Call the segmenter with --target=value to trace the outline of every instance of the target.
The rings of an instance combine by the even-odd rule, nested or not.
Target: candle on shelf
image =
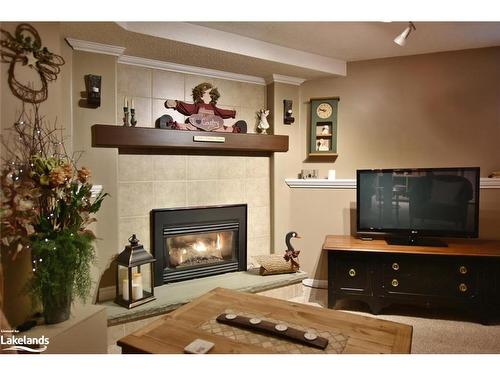
[[[126,108],[128,108],[128,100],[126,95],[124,98],[124,103],[123,107]]]
[[[132,97],[131,102],[131,109],[135,109],[134,103],[134,99]]]
[[[123,279],[122,282],[122,294],[123,300],[129,300],[128,279]]]

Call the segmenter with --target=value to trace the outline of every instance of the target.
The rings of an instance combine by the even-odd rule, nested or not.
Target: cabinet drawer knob
[[[459,273],[464,275],[467,274],[468,270],[466,266],[460,266],[459,269]]]
[[[393,279],[391,282],[391,284],[393,287],[397,287],[399,284],[399,283],[397,279]]]
[[[466,284],[465,283],[461,283],[460,285],[459,283],[459,289],[461,293],[462,291],[462,293],[467,291],[467,289],[468,289]]]
[[[392,265],[392,269],[396,271],[400,270],[398,269],[400,268],[398,263],[394,262]]]
[[[350,277],[354,277],[356,274],[356,273],[355,269],[351,268],[352,269],[349,269],[348,273]]]

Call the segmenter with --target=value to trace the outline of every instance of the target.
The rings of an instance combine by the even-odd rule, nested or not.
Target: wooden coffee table
[[[145,327],[119,340],[118,344],[122,349],[122,353],[169,353],[176,354],[183,353],[186,346],[196,339],[206,340],[215,344],[209,353],[219,354],[268,353],[319,353],[334,354],[357,353],[411,353],[412,326],[298,303],[290,302],[248,293],[243,293],[221,288],[216,288]],[[324,350],[318,349],[242,328],[237,328],[216,322],[214,318],[223,313],[232,313],[249,317],[255,317],[305,331],[313,332],[329,340],[329,344]]]

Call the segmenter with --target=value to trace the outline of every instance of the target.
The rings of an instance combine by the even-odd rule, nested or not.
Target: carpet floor
[[[336,307],[341,311],[407,324],[413,326],[412,354],[500,354],[500,322],[495,322],[490,325],[482,325],[473,317],[461,311],[429,309],[395,305],[385,309],[378,315],[371,314],[368,308],[364,303],[353,301],[347,301]],[[326,290],[322,289],[305,288],[304,296],[291,299],[295,301],[323,307],[327,306],[327,299]]]

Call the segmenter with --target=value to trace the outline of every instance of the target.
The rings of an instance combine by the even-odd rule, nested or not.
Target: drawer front
[[[365,255],[365,258],[354,255],[341,254],[336,256],[331,256],[330,260],[329,269],[333,269],[333,273],[332,277],[334,291],[355,294],[370,294],[370,278],[369,261]]]
[[[461,298],[474,298],[477,293],[477,281],[480,273],[478,271],[479,265],[473,260],[466,257],[434,256],[408,255],[389,255],[385,257],[382,267],[383,281],[383,290],[387,293],[392,295],[397,294],[406,294],[427,296]]]

